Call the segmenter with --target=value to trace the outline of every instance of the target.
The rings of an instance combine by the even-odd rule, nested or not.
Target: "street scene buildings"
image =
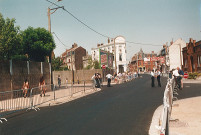
[[[196,0],[115,0],[111,1],[105,0],[87,0],[83,1],[55,0],[32,1],[20,0],[0,0],[0,135],[99,135],[201,135],[201,109],[199,109],[201,102],[201,9],[201,0]]]
[[[102,49],[104,51],[106,51],[114,55],[114,57],[112,57],[110,56],[108,60],[110,64],[109,66],[107,63],[106,66],[108,67],[112,67],[110,66],[111,64],[113,69],[114,69],[118,72],[126,72],[127,70],[127,61],[126,45],[126,41],[124,37],[122,36],[118,36],[114,39],[108,39],[108,42],[104,44],[98,44],[96,48],[92,48],[91,50],[92,60],[96,60],[103,64],[100,65],[104,65],[105,62],[101,62],[104,61],[104,57],[101,53]]]

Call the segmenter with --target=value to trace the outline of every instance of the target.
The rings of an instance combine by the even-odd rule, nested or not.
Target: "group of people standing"
[[[156,69],[154,73],[154,70],[151,71],[151,86],[154,87],[155,87],[155,78],[157,78],[158,86],[159,87],[161,87],[161,83],[160,78],[161,78],[161,74],[160,70]]]
[[[45,85],[45,80],[43,76],[41,76],[39,82],[40,95],[42,98],[42,93],[45,97],[46,90],[46,86],[45,88],[46,83]],[[28,96],[28,92],[30,89],[29,83],[27,78],[26,80],[25,78],[25,80],[22,87],[24,99],[25,98]]]

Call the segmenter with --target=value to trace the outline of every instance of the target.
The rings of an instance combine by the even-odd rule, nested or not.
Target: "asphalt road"
[[[10,117],[7,122],[0,124],[0,135],[148,135],[148,131],[152,118],[154,112],[157,107],[162,104],[163,99],[163,95],[166,83],[167,78],[162,78],[162,87],[157,87],[151,88],[151,80],[149,75],[143,75],[143,77],[120,85],[116,85],[108,88],[104,86],[103,90],[98,92],[64,104],[57,106],[40,108],[42,109],[38,112],[32,111]],[[185,87],[180,93],[179,98],[184,98],[201,95],[200,90],[192,90],[190,91],[186,89],[192,89],[192,87],[199,89],[200,85],[193,85],[189,84],[189,87]],[[186,86],[187,84],[183,85]]]

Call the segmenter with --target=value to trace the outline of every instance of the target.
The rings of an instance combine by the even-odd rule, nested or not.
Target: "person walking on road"
[[[43,76],[40,77],[39,87],[41,91],[40,97],[41,95],[41,98],[43,93],[45,97],[46,88],[45,90],[45,81]]]
[[[112,86],[111,85],[111,80],[113,76],[111,74],[107,74],[106,76],[108,81],[107,86],[108,87]]]
[[[29,88],[29,84],[27,79],[24,80],[26,81],[24,81],[22,89],[23,89],[24,98],[28,97],[27,96],[27,93]]]
[[[151,86],[154,87],[155,87],[154,81],[155,79],[155,74],[153,69],[151,72]]]
[[[158,87],[161,87],[161,83],[160,78],[161,74],[160,70],[157,70],[156,75],[157,75]]]

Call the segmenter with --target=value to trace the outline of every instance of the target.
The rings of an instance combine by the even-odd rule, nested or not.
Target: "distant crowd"
[[[111,85],[112,80],[114,83],[118,84],[129,81],[138,77],[140,77],[140,74],[137,72],[127,72],[119,73],[121,72],[117,73],[119,74],[115,73],[112,76],[110,73],[106,75],[107,81],[107,87],[110,87]],[[101,88],[102,84],[102,78],[100,73],[95,73],[92,77],[94,87],[98,88],[98,90]]]

